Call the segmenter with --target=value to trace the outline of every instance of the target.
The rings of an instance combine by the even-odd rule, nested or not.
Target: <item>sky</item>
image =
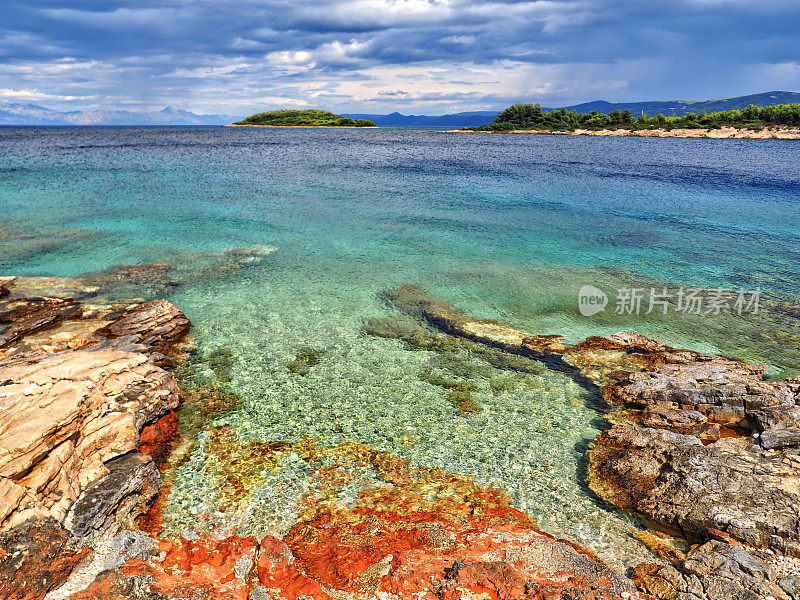
[[[621,101],[715,98],[775,90],[800,91],[800,0],[540,0],[536,1],[418,0],[159,0],[70,0],[64,1],[2,0],[0,27],[0,101],[33,103],[59,110],[184,108],[198,113],[236,115],[280,108],[322,108],[339,112],[441,114],[472,110],[497,110],[518,101],[558,106],[599,99]]]

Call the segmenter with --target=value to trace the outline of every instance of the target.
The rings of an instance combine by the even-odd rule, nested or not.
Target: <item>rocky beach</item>
[[[62,600],[72,598],[305,600],[309,598],[450,599],[795,599],[797,578],[798,322],[795,212],[797,165],[788,143],[684,145],[674,140],[616,140],[589,136],[440,136],[410,131],[299,129],[216,129],[115,129],[0,132],[6,147],[0,258],[0,598]],[[588,283],[607,296],[605,309],[589,317],[579,311],[579,290]],[[697,299],[728,298],[725,304],[679,310],[689,288]],[[735,311],[737,293],[751,299],[761,289],[759,310]],[[621,303],[624,291],[640,290],[641,307]],[[672,299],[648,309],[649,291]]]

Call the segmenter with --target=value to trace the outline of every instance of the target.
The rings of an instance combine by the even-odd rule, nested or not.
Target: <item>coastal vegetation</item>
[[[718,129],[723,127],[750,128],[758,129],[771,126],[788,127],[800,127],[800,103],[796,103],[761,107],[750,105],[743,109],[708,113],[691,113],[681,116],[668,117],[662,114],[651,117],[645,113],[634,115],[630,109],[624,110],[616,109],[607,114],[595,110],[585,113],[581,113],[563,108],[547,111],[538,104],[516,104],[499,113],[492,123],[471,129],[479,131],[550,130],[557,131],[619,129],[637,130],[648,129]]]
[[[320,110],[276,110],[252,115],[240,121],[233,123],[234,126],[242,126],[307,127],[376,127],[375,122],[365,119],[355,119],[341,116],[331,112]]]

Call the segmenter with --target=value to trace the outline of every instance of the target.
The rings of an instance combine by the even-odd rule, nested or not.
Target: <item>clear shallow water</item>
[[[242,440],[316,440],[327,445],[350,439],[394,452],[422,466],[438,466],[510,492],[516,506],[536,517],[544,529],[587,545],[612,563],[637,563],[645,555],[629,536],[630,522],[594,501],[581,483],[581,456],[601,425],[586,393],[569,380],[548,371],[517,376],[467,355],[458,364],[363,333],[364,319],[392,315],[379,299],[380,291],[410,281],[480,317],[501,318],[530,333],[563,333],[571,340],[624,329],[640,331],[674,345],[722,352],[768,365],[779,376],[798,368],[798,320],[784,313],[742,317],[579,316],[576,305],[577,290],[587,282],[611,292],[631,282],[762,289],[771,299],[794,302],[800,300],[800,167],[797,144],[791,141],[691,140],[468,135],[374,130],[245,130],[214,128],[7,129],[0,129],[0,271],[21,274],[73,275],[121,264],[168,260],[188,270],[202,266],[208,252],[233,247],[268,246],[276,249],[267,259],[230,274],[207,269],[168,295],[195,323],[194,335],[202,351],[229,350],[234,358],[232,386],[245,400],[241,410],[224,418]],[[254,532],[279,531],[291,522],[294,501],[308,484],[300,467],[291,462],[265,477],[260,493],[216,519]],[[167,525],[175,531],[193,524],[198,513],[214,512],[220,489],[202,443],[174,487],[167,510]],[[480,410],[475,415],[462,415],[425,373],[472,383]],[[321,361],[303,377],[286,368],[301,346],[325,351]],[[164,292],[141,289],[142,297]]]

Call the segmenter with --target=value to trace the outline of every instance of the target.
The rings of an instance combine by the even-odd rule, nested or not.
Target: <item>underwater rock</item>
[[[315,366],[321,361],[325,354],[324,350],[304,346],[297,349],[294,359],[286,364],[287,368],[292,372],[298,375],[303,376],[307,375],[311,370]]]
[[[413,284],[403,284],[394,290],[387,292],[386,297],[394,306],[405,313],[419,317],[431,325],[447,333],[512,351],[520,351],[524,353],[558,353],[564,350],[563,335],[543,335],[531,336],[516,330],[501,322],[493,320],[477,319],[468,316],[449,302],[429,297],[422,289]]]
[[[133,264],[118,264],[99,271],[84,274],[76,278],[81,286],[97,289],[104,297],[125,300],[136,298],[150,299],[170,294],[180,287],[197,281],[224,276],[258,264],[274,252],[274,248],[263,246],[229,248],[213,251],[179,250],[175,249],[167,252],[164,261]]]
[[[100,288],[106,293],[116,293],[137,288],[148,288],[164,293],[181,284],[173,276],[175,268],[170,262],[155,262],[130,265],[116,265],[101,271],[83,275],[80,279],[86,285]]]

